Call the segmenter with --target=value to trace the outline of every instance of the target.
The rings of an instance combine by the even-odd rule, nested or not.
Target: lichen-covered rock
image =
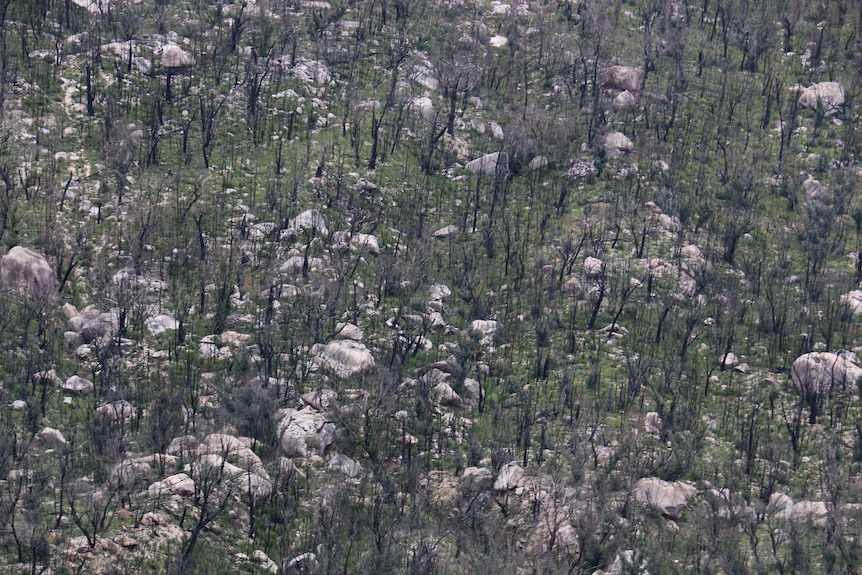
[[[119,400],[103,405],[96,409],[96,412],[103,417],[113,422],[123,421],[132,417],[133,409],[131,403],[125,400]]]
[[[0,260],[0,287],[4,288],[24,296],[38,298],[52,297],[56,292],[56,281],[54,273],[47,261],[43,256],[29,249],[19,246],[14,246]]]

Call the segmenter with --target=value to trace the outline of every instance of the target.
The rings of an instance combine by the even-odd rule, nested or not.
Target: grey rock
[[[653,477],[639,479],[634,488],[634,499],[672,518],[678,518],[692,497],[698,492],[693,485],[679,481],[669,482]]]
[[[855,391],[857,382],[862,376],[862,369],[858,366],[837,354],[828,352],[812,352],[801,356],[795,360],[791,368],[791,379],[804,397],[830,392],[836,388],[844,389],[849,388]]]
[[[494,152],[468,162],[465,167],[469,171],[474,173],[488,175],[488,176],[505,175],[508,171],[508,154],[504,152]]]
[[[335,454],[330,460],[327,467],[330,470],[342,473],[345,476],[352,479],[357,478],[362,474],[363,470],[362,465],[350,458],[342,454]]]
[[[496,491],[507,491],[515,489],[525,474],[525,473],[518,463],[513,461],[503,465],[494,483],[493,488]]]
[[[600,70],[598,76],[598,82],[600,86],[633,92],[640,90],[643,79],[643,72],[641,68],[629,66],[611,66]]]
[[[39,298],[49,298],[54,296],[56,292],[56,279],[54,273],[44,257],[36,252],[20,246],[14,246],[0,260],[0,287],[26,297]]]
[[[75,375],[71,376],[62,384],[61,389],[65,392],[75,396],[85,396],[93,392],[94,388],[94,384],[88,380]]]
[[[323,345],[319,343],[312,347],[312,353],[339,378],[346,378],[371,368],[375,365],[375,361],[370,351],[360,342],[349,340],[336,340]]]
[[[49,427],[45,427],[40,433],[40,437],[47,447],[54,449],[59,448],[68,444],[67,440],[59,430]]]
[[[823,110],[827,116],[837,115],[843,112],[846,98],[845,91],[839,82],[821,82],[801,90],[798,101],[799,105],[803,107],[816,110],[818,106],[818,102],[822,102]]]
[[[311,407],[306,407],[300,410],[289,408],[281,410],[276,414],[276,431],[283,453],[289,457],[305,457],[311,452],[321,452],[334,441],[335,425]]]

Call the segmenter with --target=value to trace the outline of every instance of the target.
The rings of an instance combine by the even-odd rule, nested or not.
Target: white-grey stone
[[[508,154],[504,152],[494,152],[468,162],[465,167],[469,171],[474,173],[488,175],[488,176],[505,175],[508,171]]]
[[[669,482],[653,477],[639,479],[634,488],[634,499],[672,518],[678,518],[692,497],[698,492],[693,485],[679,481]]]
[[[176,71],[187,69],[194,67],[196,63],[195,57],[189,52],[176,45],[171,44],[163,47],[161,57],[162,66],[166,70],[175,72]]]
[[[603,275],[605,270],[605,266],[603,261],[597,258],[591,256],[584,259],[584,272],[587,277],[599,277]]]
[[[79,397],[87,395],[93,392],[94,388],[94,384],[88,380],[75,375],[72,375],[62,384],[61,388],[63,391]]]
[[[40,436],[46,446],[52,449],[56,449],[68,444],[67,440],[59,430],[50,427],[46,427],[40,432]]]
[[[341,473],[347,477],[353,479],[357,478],[362,474],[363,470],[362,465],[345,455],[339,453],[334,455],[330,460],[327,466],[329,470]]]
[[[643,78],[643,71],[640,67],[624,66],[618,66],[607,67],[599,71],[598,78],[599,85],[603,87],[615,88],[621,90],[627,90],[631,92],[640,91]]]
[[[637,105],[637,98],[630,90],[625,90],[617,95],[612,102],[612,109],[616,112],[626,112],[635,109]]]
[[[448,225],[435,231],[432,235],[436,238],[448,238],[456,235],[459,233],[459,229],[453,225]]]
[[[798,101],[799,105],[803,107],[816,110],[818,106],[818,102],[822,102],[823,110],[827,116],[836,115],[843,112],[846,98],[845,91],[839,82],[821,82],[801,90]]]
[[[47,261],[43,256],[29,249],[19,246],[14,246],[0,260],[0,287],[21,295],[29,297],[52,297],[56,292],[56,281],[54,273]]]
[[[328,229],[323,215],[317,209],[310,209],[301,213],[294,218],[289,220],[287,228],[282,235],[299,235],[303,230],[324,236],[328,235]]]
[[[376,364],[371,352],[362,343],[351,340],[335,340],[324,345],[316,344],[312,349],[312,353],[336,375],[342,378],[346,378],[371,368]]]
[[[517,462],[513,461],[503,465],[493,485],[493,490],[502,492],[515,489],[525,474],[524,470],[520,466]]]
[[[862,375],[862,368],[835,353],[825,352],[812,352],[801,356],[795,360],[791,368],[791,376],[792,380],[804,397],[831,392],[837,389],[849,389],[855,391],[857,382]]]
[[[177,330],[179,327],[179,322],[171,316],[163,314],[161,314],[148,318],[145,321],[146,326],[151,335],[158,335],[169,330]]]
[[[272,494],[272,483],[258,474],[249,472],[244,472],[233,480],[232,484],[236,493],[242,502],[257,507],[266,504]]]
[[[334,441],[335,425],[312,407],[306,407],[300,410],[289,408],[281,410],[276,414],[276,430],[283,452],[289,457],[305,457],[311,452],[321,452]]]
[[[606,135],[603,140],[605,148],[609,151],[628,152],[632,150],[634,146],[631,140],[626,136],[620,132],[613,132]]]
[[[548,157],[539,155],[535,157],[529,162],[528,167],[532,170],[538,170],[547,167],[549,162]]]

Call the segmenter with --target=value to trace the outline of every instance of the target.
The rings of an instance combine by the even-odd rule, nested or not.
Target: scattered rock
[[[496,320],[473,320],[470,325],[469,332],[478,332],[480,335],[480,345],[487,347],[491,346],[493,342],[493,339],[500,326]]]
[[[102,406],[96,409],[96,412],[103,417],[113,422],[123,421],[132,417],[133,409],[132,404],[125,400],[118,400]]]
[[[456,235],[459,233],[459,229],[453,225],[448,225],[435,231],[432,235],[436,238],[448,238]]]
[[[854,314],[858,314],[862,313],[862,290],[854,290],[842,295],[840,298],[841,303],[848,305],[850,309]]]
[[[484,467],[467,467],[464,471],[460,479],[460,488],[463,493],[469,495],[477,494],[490,489],[494,483],[494,479],[492,471]]]
[[[329,232],[323,215],[317,209],[310,209],[301,213],[294,218],[288,221],[287,227],[282,233],[282,237],[287,236],[294,237],[298,236],[304,231],[318,235],[326,236]]]
[[[318,573],[320,569],[320,565],[316,558],[315,554],[311,552],[306,552],[291,559],[287,564],[285,568],[285,574],[290,575],[311,574]]]
[[[147,328],[151,335],[155,336],[170,330],[177,330],[179,327],[179,322],[171,316],[161,314],[146,319],[145,322]]]
[[[443,405],[457,408],[462,406],[463,402],[461,398],[447,382],[440,382],[434,387],[433,392],[439,399],[441,404]]]
[[[600,277],[604,274],[605,268],[603,260],[593,257],[587,257],[584,261],[584,272],[587,277]]]
[[[164,495],[177,495],[183,497],[191,497],[195,495],[195,483],[186,473],[179,473],[168,477],[161,481],[156,482],[150,485],[148,489],[148,495],[151,497],[158,497]]]
[[[544,168],[548,166],[549,162],[548,158],[545,156],[536,156],[529,162],[528,167],[532,170],[538,170]]]
[[[236,493],[242,502],[254,507],[263,506],[269,499],[272,494],[272,485],[270,481],[255,473],[249,472],[244,472],[233,480],[232,484]]]

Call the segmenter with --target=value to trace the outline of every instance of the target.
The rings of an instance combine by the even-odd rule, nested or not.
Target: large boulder
[[[337,376],[342,378],[346,378],[375,366],[375,361],[369,350],[361,342],[350,340],[335,340],[324,345],[320,344],[315,345],[312,350],[319,360]]]
[[[264,505],[269,499],[272,494],[272,485],[270,481],[255,473],[247,472],[240,475],[233,480],[233,488],[240,500],[250,506],[258,507]]]
[[[468,162],[465,167],[470,172],[492,176],[499,174],[504,175],[508,172],[508,154],[504,152],[494,152]]]
[[[94,388],[94,384],[90,381],[77,375],[72,375],[62,384],[61,389],[65,392],[77,396],[86,396],[93,392]]]
[[[692,497],[698,492],[693,485],[679,481],[669,482],[653,477],[639,479],[635,486],[634,493],[635,500],[648,506],[671,518],[678,518]]]
[[[857,382],[862,375],[862,368],[843,356],[835,353],[827,352],[813,352],[801,356],[795,360],[791,368],[791,379],[803,395],[831,393],[837,389],[855,388]]]
[[[493,487],[494,491],[503,492],[515,489],[525,474],[524,470],[519,466],[517,462],[512,461],[504,465],[501,469],[494,483]]]
[[[822,82],[813,85],[800,91],[798,102],[801,107],[817,110],[818,102],[822,103],[824,113],[828,116],[835,115],[843,113],[846,96],[845,91],[839,82]]]
[[[56,291],[56,281],[54,273],[45,258],[41,255],[29,249],[19,246],[13,246],[8,253],[0,259],[0,287],[7,289],[27,297],[49,297],[54,295]]]
[[[289,408],[281,410],[276,414],[276,430],[283,452],[289,457],[306,457],[310,451],[322,451],[334,441],[335,431],[335,425],[310,406],[299,410]]]
[[[327,466],[329,470],[339,472],[349,478],[354,479],[359,477],[363,471],[361,464],[347,456],[342,454],[335,454],[330,460]]]
[[[632,141],[626,136],[620,132],[613,132],[606,135],[604,139],[604,145],[607,150],[612,153],[628,152],[632,150],[634,146]]]
[[[625,90],[617,95],[612,102],[612,109],[616,112],[625,112],[636,108],[637,104],[637,98],[630,90]]]
[[[600,86],[633,92],[641,90],[641,86],[643,79],[643,72],[641,68],[629,66],[612,66],[599,71],[598,78],[598,82]]]
[[[195,66],[196,61],[193,55],[177,46],[173,45],[168,45],[163,48],[161,61],[164,69],[173,73],[189,70]]]
[[[49,427],[45,427],[40,433],[40,437],[48,448],[55,449],[59,448],[68,444],[67,440],[59,430]]]

